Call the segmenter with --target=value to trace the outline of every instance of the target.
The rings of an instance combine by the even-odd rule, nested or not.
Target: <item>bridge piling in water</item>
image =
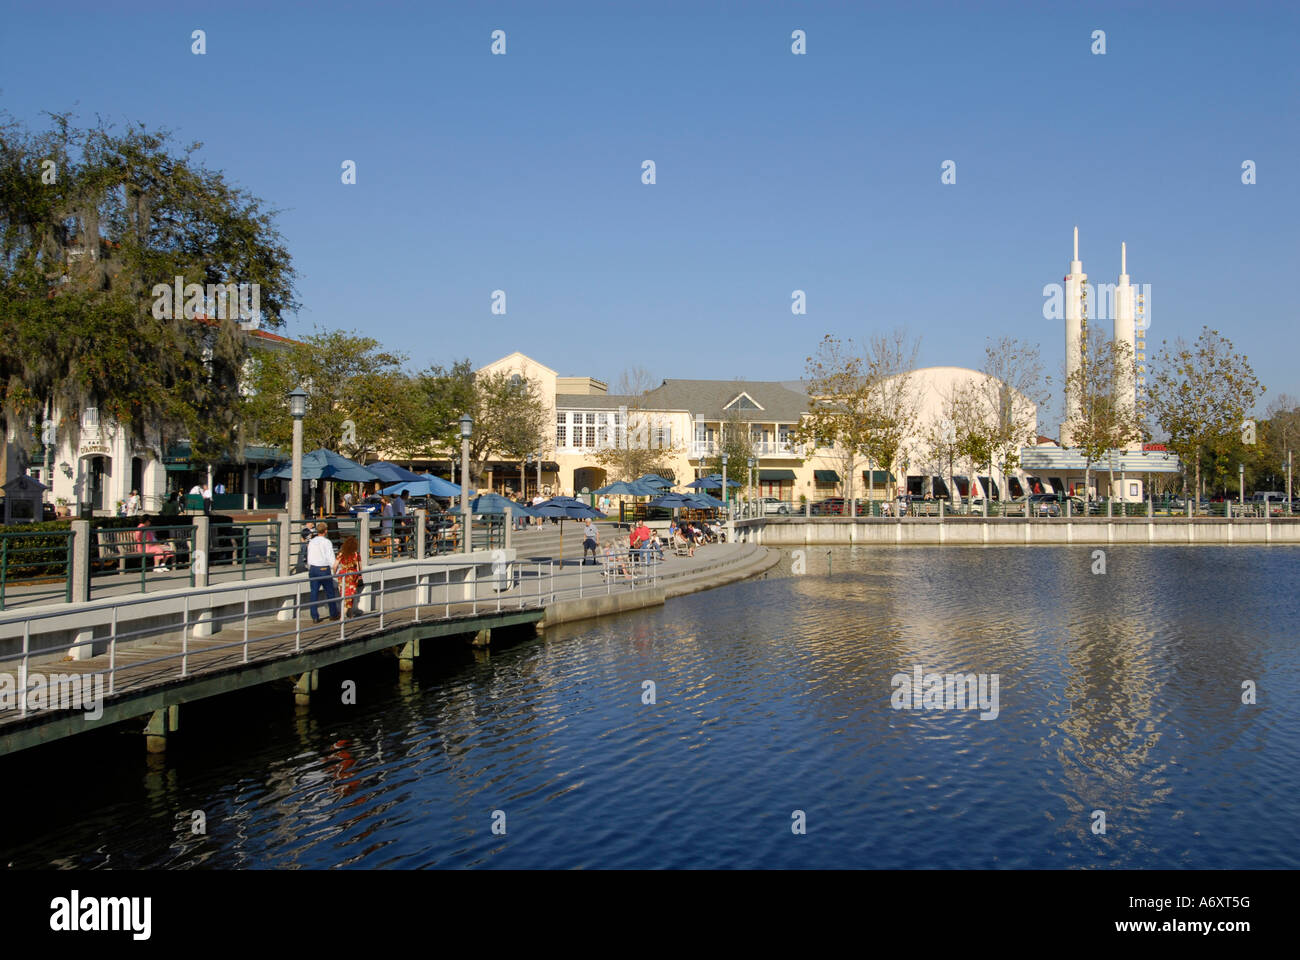
[[[395,650],[397,651],[400,672],[409,673],[414,671],[415,663],[420,654],[420,642],[419,638],[413,638]]]
[[[159,754],[165,752],[168,734],[177,731],[179,727],[179,704],[173,704],[153,711],[150,715],[143,732],[146,738],[146,752],[152,754]]]
[[[311,700],[311,693],[318,688],[319,678],[319,669],[313,669],[296,676],[294,686],[295,706],[305,707],[309,705]]]

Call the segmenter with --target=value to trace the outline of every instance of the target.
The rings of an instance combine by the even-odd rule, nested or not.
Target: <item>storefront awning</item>
[[[896,478],[892,473],[888,473],[885,471],[877,470],[875,471],[863,471],[863,482],[870,484],[872,483],[880,485],[894,482]]]
[[[833,470],[814,470],[814,480],[819,483],[826,483],[837,484],[841,481],[837,472]]]
[[[167,449],[162,461],[168,471],[187,471],[193,469],[197,470],[200,465],[191,462],[192,452],[189,441],[180,441],[171,444]],[[283,459],[278,447],[250,443],[243,448],[243,462],[256,463],[275,463]],[[221,463],[229,463],[224,459]]]
[[[759,469],[759,481],[764,482],[790,481],[792,482],[796,479],[794,471],[789,469]]]

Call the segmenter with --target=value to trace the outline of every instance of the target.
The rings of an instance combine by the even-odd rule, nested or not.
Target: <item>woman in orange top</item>
[[[355,596],[360,590],[362,581],[359,550],[359,545],[356,537],[350,536],[342,544],[337,558],[335,571],[341,580],[343,597],[346,602],[346,614],[351,615],[355,601]]]

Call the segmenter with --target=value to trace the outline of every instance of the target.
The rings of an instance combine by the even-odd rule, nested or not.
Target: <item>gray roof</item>
[[[634,407],[641,404],[641,397],[637,396],[606,394],[557,394],[555,398],[555,405],[557,410],[567,410],[582,409],[616,411],[621,406]]]
[[[763,410],[742,408],[738,411],[741,419],[748,421],[797,423],[810,406],[807,396],[779,382],[728,380],[665,380],[660,386],[641,395],[598,394],[594,395],[557,394],[555,400],[556,410],[592,410],[615,411],[622,405],[632,409],[659,411],[686,411],[695,416],[711,419],[718,419],[730,413],[722,408],[744,392]]]
[[[777,382],[733,380],[671,380],[664,380],[661,386],[647,392],[641,402],[651,409],[674,410],[686,410],[695,415],[715,419],[730,414],[723,408],[744,391],[763,410],[739,409],[740,419],[761,422],[776,421],[797,423],[810,406],[808,397]]]

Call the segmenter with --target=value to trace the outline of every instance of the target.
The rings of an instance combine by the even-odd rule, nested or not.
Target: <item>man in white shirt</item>
[[[310,610],[313,622],[320,623],[320,618],[318,614],[319,594],[323,591],[328,602],[331,620],[339,620],[339,610],[338,595],[333,582],[336,560],[333,545],[326,535],[326,527],[323,523],[317,525],[315,535],[308,544],[307,553],[308,570],[311,587]]]
[[[583,529],[584,540],[583,541],[583,556],[582,565],[587,565],[587,552],[591,553],[593,565],[598,562],[599,535],[597,529],[590,519],[588,519]]]

